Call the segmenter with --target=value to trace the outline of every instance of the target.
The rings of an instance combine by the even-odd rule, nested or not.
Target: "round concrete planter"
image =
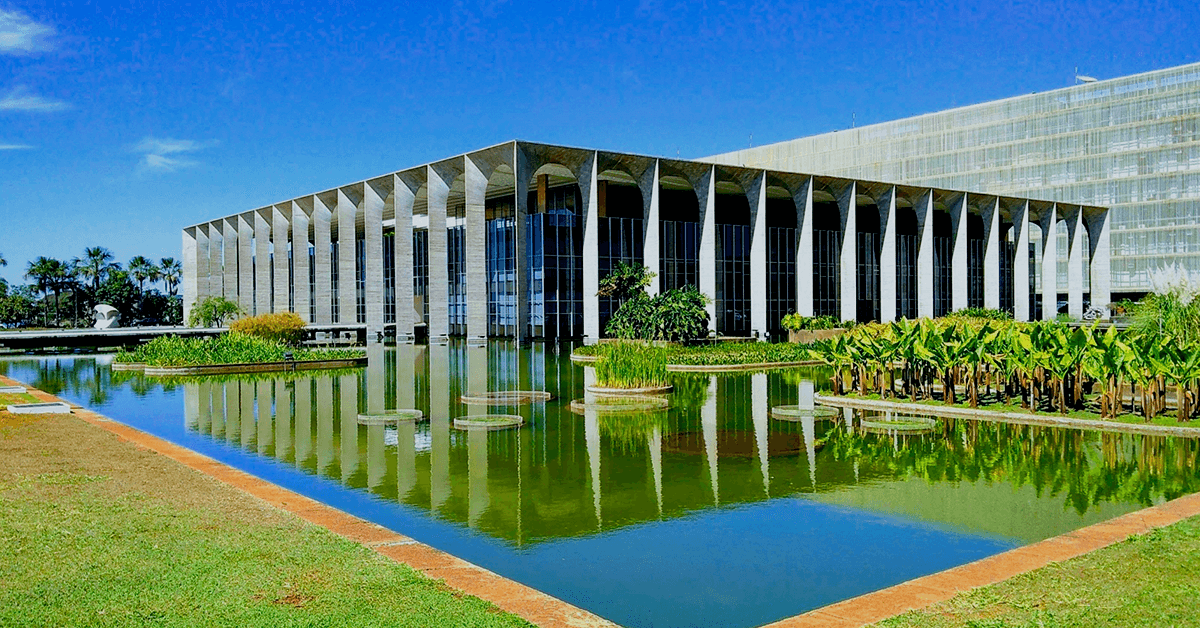
[[[586,391],[597,395],[610,396],[645,395],[657,395],[670,393],[674,388],[670,385],[636,388],[626,388],[591,386],[587,386]]]
[[[520,415],[500,414],[482,414],[480,415],[471,415],[455,418],[452,425],[457,429],[466,430],[493,431],[517,428],[524,424],[524,420]]]
[[[140,363],[128,363],[114,362],[110,364],[113,371],[141,371],[145,369],[147,365]]]
[[[395,409],[393,410],[387,410],[382,413],[366,413],[358,414],[357,420],[360,425],[390,425],[402,422],[419,422],[423,420],[424,416],[422,411],[414,409]]]
[[[890,419],[884,419],[878,416],[861,420],[860,425],[865,431],[880,433],[900,433],[911,434],[932,432],[937,426],[937,420],[929,417],[905,415],[895,415]]]
[[[554,396],[544,391],[491,391],[484,393],[469,393],[460,396],[460,402],[469,405],[506,406],[527,405],[551,400]]]
[[[815,406],[812,408],[804,408],[798,405],[779,405],[771,408],[770,414],[771,418],[783,421],[796,422],[811,418],[814,420],[832,420],[837,418],[841,413],[835,408],[824,406]]]
[[[645,412],[656,412],[668,410],[670,403],[666,397],[645,395],[624,395],[609,397],[599,397],[597,401],[589,402],[583,399],[572,400],[568,409],[577,414],[585,414],[590,411],[599,414],[619,414]],[[598,401],[602,398],[606,401]]]
[[[363,366],[367,365],[367,357],[345,359],[249,363],[172,367],[154,367],[146,366],[143,371],[147,375],[161,376],[168,375],[201,375],[270,372],[336,369]]]

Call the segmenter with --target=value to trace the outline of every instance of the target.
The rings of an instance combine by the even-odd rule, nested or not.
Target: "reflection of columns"
[[[717,383],[715,377],[710,377],[706,400],[701,410],[702,431],[705,442],[706,456],[715,506],[720,505],[718,471],[717,417]]]
[[[812,316],[814,312],[813,293],[813,230],[812,223],[814,178],[809,177],[794,194],[793,198],[797,211],[797,241],[796,254],[797,312],[803,316]]]
[[[292,241],[292,271],[294,311],[306,322],[311,322],[310,303],[310,285],[309,230],[309,220],[308,216],[297,202],[293,201],[290,207],[291,211]]]
[[[852,430],[853,426],[854,410],[848,406],[843,409],[843,417],[845,426],[847,430]]]
[[[660,293],[661,279],[661,233],[659,167],[659,160],[655,159],[639,178],[639,186],[643,202],[643,264],[649,272],[653,274],[648,290],[649,294],[654,295]]]
[[[314,234],[313,240],[314,248],[313,262],[315,267],[314,277],[315,324],[332,324],[332,269],[331,236],[332,209],[318,196],[312,196],[314,207],[312,218]]]
[[[488,346],[467,346],[466,351],[468,375],[467,390],[472,394],[488,392]]]
[[[273,439],[272,426],[273,419],[272,402],[272,381],[263,379],[257,382],[257,434],[256,441],[258,454],[269,454]]]
[[[968,307],[968,260],[967,231],[969,211],[967,203],[967,194],[957,194],[948,206],[952,232],[951,277],[952,288],[951,295],[951,311],[957,311]]]
[[[270,244],[271,236],[271,223],[263,216],[261,211],[254,211],[253,215],[254,225],[254,281],[255,287],[254,308],[254,314],[259,315],[271,312],[272,298],[273,294],[271,289],[272,269]]]
[[[892,186],[877,200],[877,206],[880,216],[880,229],[881,239],[879,261],[880,288],[879,292],[880,306],[880,322],[889,322],[896,319],[897,283],[896,212],[896,187]]]
[[[385,427],[381,425],[372,425],[366,427],[367,435],[367,484],[370,489],[374,489],[378,487],[386,476],[387,466],[385,451]]]
[[[226,383],[214,383],[212,391],[211,412],[211,419],[208,433],[215,438],[224,438],[225,410]]]
[[[1084,311],[1083,305],[1084,259],[1085,254],[1083,241],[1084,231],[1082,208],[1078,207],[1072,207],[1066,210],[1064,217],[1067,225],[1068,243],[1067,285],[1068,303],[1068,313],[1072,318],[1077,320],[1081,319]]]
[[[586,410],[584,415],[585,423],[585,439],[590,469],[591,486],[594,508],[598,530],[603,529],[603,521],[601,505],[601,471],[599,421],[597,412],[593,410]]]
[[[652,432],[648,437],[648,447],[650,454],[650,458],[656,498],[657,509],[659,518],[661,519],[663,506],[662,485],[662,435],[660,426],[655,425]]]
[[[412,216],[417,184],[402,176],[396,174],[393,179],[393,206],[395,219],[394,236],[394,269],[396,325],[396,337],[398,343],[411,342],[415,339],[414,326],[418,319],[414,306],[413,220]]]
[[[387,191],[377,189],[371,182],[363,183],[364,254],[365,280],[364,293],[368,343],[374,343],[381,339],[384,325],[385,311],[384,295],[383,214],[384,204],[383,197],[387,195]]]
[[[283,379],[275,379],[275,446],[274,457],[279,460],[286,461],[291,452],[292,434],[291,415],[292,417],[291,398],[288,383]]]
[[[1111,301],[1110,210],[1105,209],[1085,219],[1089,239],[1090,289],[1092,306],[1102,308],[1108,313],[1108,307]]]
[[[337,192],[336,208],[337,212],[338,272],[338,322],[344,324],[357,322],[357,273],[356,252],[357,232],[356,219],[357,207],[341,188]]]
[[[840,318],[844,320],[857,320],[857,237],[856,182],[851,182],[837,196],[841,225],[841,237],[839,257]]]
[[[289,229],[288,218],[290,214],[290,207],[287,215],[277,206],[271,207],[272,215],[273,257],[274,288],[273,297],[273,312],[280,312],[292,311],[290,300],[290,288],[292,284],[291,270],[289,266]]]
[[[1000,269],[1000,256],[1001,248],[1000,201],[998,197],[984,203],[981,207],[984,231],[983,282],[983,304],[985,308],[1000,309],[1001,280]]]
[[[223,297],[234,302],[239,302],[238,269],[239,251],[238,218],[226,218],[221,222],[223,231],[222,237],[223,245]]]
[[[417,484],[416,469],[415,434],[415,421],[399,421],[397,427],[397,500],[403,502]]]
[[[716,256],[717,252],[716,241],[717,236],[715,223],[716,173],[715,166],[710,166],[701,179],[696,189],[702,213],[700,241],[698,256],[698,279],[700,292],[710,298],[706,307],[710,332],[716,332]]]
[[[183,387],[184,391],[184,409],[185,429],[190,430],[196,430],[199,424],[200,404],[200,394],[199,385],[195,383],[185,383]]]
[[[751,411],[755,434],[756,444],[764,488],[764,494],[769,498],[770,492],[769,453],[769,433],[767,375],[765,372],[751,374],[752,398]]]
[[[321,376],[316,381],[317,412],[316,417],[317,429],[316,448],[318,473],[327,474],[334,461],[333,428],[335,409],[333,394],[333,376]]]
[[[802,431],[805,444],[811,486],[815,491],[816,485],[816,481],[815,438],[815,415],[810,413],[801,416],[801,421]]]
[[[930,318],[934,317],[934,239],[933,235],[934,217],[933,194],[932,190],[926,190],[918,198],[914,206],[918,228],[918,246],[916,263],[917,289],[917,317]]]
[[[234,380],[226,382],[226,396],[225,400],[226,416],[224,427],[224,439],[231,444],[236,444],[240,441],[242,405],[241,396],[242,382]]]
[[[431,345],[429,348],[430,414],[431,452],[431,510],[438,511],[450,496],[450,474],[449,467],[451,418],[450,413],[449,347],[445,345]]]
[[[369,338],[366,350],[368,363],[366,369],[367,396],[366,405],[368,413],[376,414],[384,412],[386,403],[385,398],[386,377],[385,350],[383,343],[371,342]]]
[[[432,342],[443,342],[447,339],[449,327],[448,287],[449,283],[447,260],[447,204],[450,180],[446,180],[433,166],[427,166],[427,201],[428,223],[427,239],[428,253],[428,290],[426,295],[429,315],[428,336]]]
[[[599,210],[598,187],[598,153],[592,151],[578,171],[577,178],[584,206],[583,213],[582,274],[584,332],[585,342],[593,342],[600,338],[599,315],[599,299],[596,294],[599,288],[598,235],[598,216]]]
[[[397,363],[396,368],[396,408],[415,408],[415,399],[414,389],[415,383],[415,368],[414,361],[419,355],[423,355],[423,350],[411,344],[398,344],[395,351]]]
[[[469,497],[468,498],[468,525],[473,528],[477,526],[479,518],[487,509],[489,502],[487,482],[488,482],[488,449],[487,444],[488,432],[483,430],[472,430],[467,433]]]
[[[815,408],[815,388],[813,380],[805,378],[800,380],[798,387],[799,408],[810,410]]]
[[[1053,320],[1057,314],[1057,214],[1058,208],[1056,204],[1044,211],[1038,223],[1041,228],[1042,249],[1041,264],[1042,309],[1042,319],[1047,320]]]
[[[768,281],[767,258],[768,239],[767,226],[767,186],[766,171],[757,174],[745,189],[751,212],[751,238],[749,256],[751,324],[751,334],[765,340],[769,332],[767,316],[767,285]]]
[[[243,449],[249,449],[256,439],[255,396],[255,383],[243,380],[240,384],[240,419],[241,423],[239,432],[240,436],[240,443]]]
[[[470,156],[464,156],[465,240],[466,307],[467,339],[473,342],[485,341],[488,334],[489,293],[487,271],[487,251],[485,199],[489,175]]]
[[[238,225],[238,303],[244,315],[250,315],[254,313],[254,252],[253,247],[254,231],[252,221],[253,219],[243,214],[237,217]]]
[[[344,483],[348,482],[358,470],[359,463],[358,430],[357,416],[358,412],[358,378],[356,374],[350,374],[339,377],[340,464],[341,472],[341,478]]]
[[[306,377],[295,381],[295,461],[297,466],[304,466],[312,453],[312,396],[311,391],[313,379]]]
[[[1014,319],[1018,321],[1030,321],[1030,300],[1031,288],[1029,280],[1029,201],[1025,200],[1012,208],[1012,217],[1015,243],[1012,263],[1013,273],[1013,291]]]

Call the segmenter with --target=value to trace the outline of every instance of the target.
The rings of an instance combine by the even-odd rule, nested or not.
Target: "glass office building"
[[[935,186],[1066,203],[1111,207],[1111,291],[1133,295],[1150,290],[1150,272],[1176,262],[1192,272],[1200,272],[1200,63],[1085,84],[731,152],[706,159],[717,163]],[[1058,286],[1068,283],[1067,234],[1059,227]]]

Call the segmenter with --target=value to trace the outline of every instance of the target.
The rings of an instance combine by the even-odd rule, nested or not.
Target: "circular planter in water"
[[[554,396],[544,391],[490,391],[483,393],[469,393],[460,396],[460,401],[465,404],[472,405],[505,406],[528,405],[534,403],[549,401]]]
[[[808,408],[797,405],[779,405],[771,408],[770,415],[774,419],[793,422],[800,421],[807,419],[820,420],[831,420],[836,418],[841,414],[837,408],[825,406],[816,406]]]
[[[390,425],[402,422],[418,422],[423,420],[424,416],[422,411],[415,409],[395,409],[393,410],[387,410],[382,413],[368,413],[358,414],[357,420],[360,425]]]
[[[638,395],[650,395],[665,394],[669,393],[673,390],[673,386],[667,385],[652,387],[629,388],[593,386],[586,386],[586,391],[598,395],[615,396]]]
[[[524,421],[520,415],[500,414],[481,414],[479,415],[471,415],[455,418],[452,425],[457,429],[464,430],[472,430],[491,431],[516,428],[522,426]]]
[[[568,409],[577,414],[584,414],[590,411],[602,414],[611,414],[645,412],[664,411],[669,408],[669,401],[666,397],[645,395],[623,395],[610,397],[599,396],[591,402],[583,399],[572,400]]]
[[[910,434],[931,432],[937,425],[937,420],[929,417],[908,415],[896,415],[886,418],[876,415],[877,416],[861,419],[860,424],[863,429],[869,432],[884,433],[903,433]]]

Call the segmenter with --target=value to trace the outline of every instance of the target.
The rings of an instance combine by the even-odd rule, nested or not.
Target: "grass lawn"
[[[1169,627],[1200,626],[1200,517],[1195,517],[1077,558],[1048,566],[1006,581],[961,594],[946,602],[880,622],[877,626],[889,628],[939,628],[962,627],[978,628],[1041,627],[1053,628],[1132,627]]]
[[[11,404],[38,403],[39,401],[37,398],[27,393],[0,393],[0,410]]]
[[[529,626],[526,622],[476,598],[462,595],[408,568],[165,458],[119,441],[115,436],[71,416],[15,416],[0,412],[0,596],[0,626],[461,626],[480,627]]]

